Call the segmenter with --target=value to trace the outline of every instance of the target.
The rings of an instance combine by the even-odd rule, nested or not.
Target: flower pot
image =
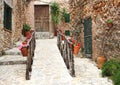
[[[99,56],[97,59],[97,65],[99,69],[101,69],[103,64],[105,63],[107,59],[105,59],[107,58],[103,56]]]
[[[28,54],[27,45],[27,41],[23,41],[22,44],[21,48],[21,52],[23,56],[27,56]]]
[[[107,23],[107,25],[110,29],[111,28],[113,27],[113,23]]]
[[[23,56],[27,56],[28,54],[28,52],[27,47],[22,47],[21,50],[21,52]]]
[[[26,31],[25,34],[26,37],[31,35],[31,32],[30,31]]]
[[[77,55],[79,51],[79,46],[74,46],[74,54]]]
[[[25,37],[28,39],[32,38],[31,37],[31,34],[30,34]]]

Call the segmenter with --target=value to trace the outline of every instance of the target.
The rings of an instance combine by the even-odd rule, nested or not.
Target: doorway
[[[35,11],[35,15],[34,13],[35,19],[35,30],[38,32],[49,32],[49,5],[35,5],[34,9]]]
[[[92,20],[90,16],[89,18],[85,19],[84,22],[84,48],[85,56],[91,58],[92,58]]]

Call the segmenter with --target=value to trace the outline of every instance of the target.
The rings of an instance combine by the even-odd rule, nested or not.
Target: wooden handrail
[[[31,38],[27,41],[27,45],[24,47],[27,47],[28,53],[27,57],[26,70],[26,80],[29,80],[30,78],[30,72],[32,71],[32,67],[34,54],[36,44],[35,37],[35,32],[36,31],[32,32]]]
[[[67,68],[69,69],[71,76],[75,77],[73,76],[75,76],[74,63],[73,49],[73,43],[63,34],[62,34],[60,30],[57,30],[57,44],[62,56]],[[62,36],[66,38],[62,41]]]

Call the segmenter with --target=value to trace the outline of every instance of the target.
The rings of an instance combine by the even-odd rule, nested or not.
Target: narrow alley
[[[25,77],[25,73],[26,65],[21,65],[23,64],[17,65],[0,65],[0,85],[112,85],[112,81],[107,78],[102,78],[100,74],[101,72],[96,66],[96,64],[92,61],[88,59],[85,58],[75,57],[75,69],[76,77],[71,77],[67,69],[58,49],[57,44],[57,39],[55,38],[53,39],[40,39],[36,40],[36,46],[34,59],[32,67],[31,78],[30,80],[26,80]],[[16,60],[24,60],[27,58],[20,55],[6,55],[2,57],[0,57],[0,61],[5,61]],[[17,49],[13,49],[14,51]],[[102,81],[102,82],[99,81],[103,80]]]
[[[120,85],[120,0],[0,0],[0,85]]]

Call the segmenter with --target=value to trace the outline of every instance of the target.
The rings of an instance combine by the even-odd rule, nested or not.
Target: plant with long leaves
[[[51,5],[51,16],[52,20],[55,25],[59,23],[60,19],[59,17],[60,15],[60,8],[58,3],[57,2],[53,2]]]

